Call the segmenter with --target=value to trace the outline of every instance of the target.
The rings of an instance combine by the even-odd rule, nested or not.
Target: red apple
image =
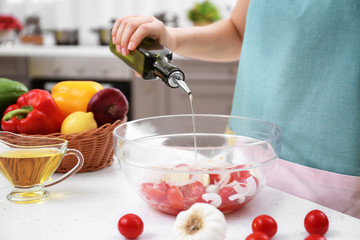
[[[127,113],[129,108],[127,99],[125,95],[119,89],[115,88],[104,88],[96,93],[90,100],[87,106],[87,111],[93,113],[95,120],[99,126],[108,123],[112,123],[118,120],[123,120]]]

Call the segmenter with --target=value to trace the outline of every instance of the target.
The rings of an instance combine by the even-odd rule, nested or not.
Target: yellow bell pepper
[[[52,88],[51,92],[54,99],[64,116],[65,117],[72,113],[77,111],[81,111],[86,112],[88,103],[93,95],[97,92],[103,89],[102,85],[100,83],[93,81],[63,81],[58,83]]]
[[[64,120],[61,127],[61,133],[65,134],[78,133],[97,128],[97,124],[94,118],[94,116],[92,112],[86,112],[76,111],[67,116]]]

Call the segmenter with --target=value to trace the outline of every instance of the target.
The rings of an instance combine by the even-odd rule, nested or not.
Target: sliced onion
[[[222,200],[219,194],[215,193],[206,193],[202,195],[202,199],[212,205],[217,208],[218,207],[221,205],[222,201]]]
[[[218,188],[222,188],[226,185],[227,185],[230,179],[231,175],[228,173],[224,173],[220,175],[220,180],[219,182],[215,182],[215,184],[216,184],[220,187]]]
[[[247,192],[248,191],[245,184],[237,182],[238,181],[234,181],[234,182],[238,183],[232,186],[237,193],[240,194],[245,195]],[[245,185],[244,187],[240,185]]]
[[[241,204],[242,203],[245,201],[245,196],[241,194],[236,194],[232,195],[228,197],[230,201],[238,200],[237,201],[237,203]]]
[[[165,182],[169,184],[169,185],[182,186],[183,186],[194,183],[198,181],[199,181],[199,174],[194,174],[196,175],[192,175],[189,180],[184,181],[180,182],[176,182],[171,180],[170,178],[165,180]]]
[[[257,190],[257,187],[256,182],[253,176],[249,177],[246,180],[247,186],[246,184],[247,193],[246,191],[245,196],[251,196],[255,194]]]
[[[239,182],[235,180],[225,185],[227,187],[233,187],[241,185],[242,183]]]

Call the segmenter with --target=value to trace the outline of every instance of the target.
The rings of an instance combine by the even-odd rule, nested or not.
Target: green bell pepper
[[[9,105],[14,104],[15,104],[18,98],[19,97],[23,94],[27,92],[28,92],[28,88],[23,84],[19,82],[15,81],[5,78],[0,78],[0,116],[2,116],[4,111]]]

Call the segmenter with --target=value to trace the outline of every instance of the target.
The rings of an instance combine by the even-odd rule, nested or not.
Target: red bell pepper
[[[38,89],[34,89],[22,95],[17,99],[17,103],[9,106],[5,109],[3,117],[1,121],[1,126],[2,130],[16,133],[35,134],[47,134],[56,132],[60,132],[62,122],[64,118],[59,108],[48,91]]]

